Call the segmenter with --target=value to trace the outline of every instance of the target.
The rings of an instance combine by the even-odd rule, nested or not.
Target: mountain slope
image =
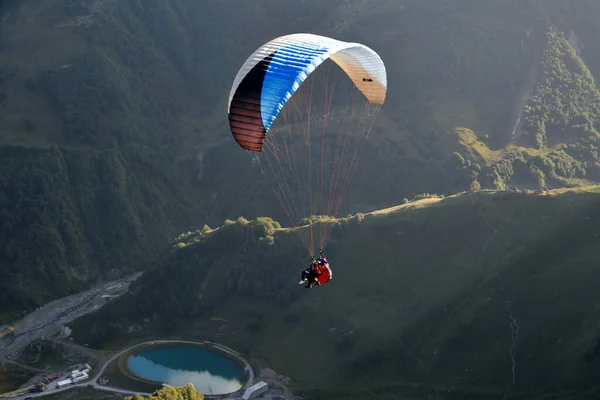
[[[598,9],[592,0],[562,2],[530,0],[447,1],[440,5],[438,0],[372,2],[353,0],[286,2],[267,0],[259,2],[172,0],[49,0],[44,2],[4,0],[0,5],[0,145],[5,156],[0,174],[1,215],[10,215],[10,224],[2,224],[2,238],[10,243],[11,254],[2,256],[3,299],[12,305],[1,310],[0,321],[97,280],[144,266],[144,253],[151,259],[179,232],[243,215],[250,219],[266,214],[282,222],[286,220],[258,169],[230,138],[225,112],[229,88],[239,66],[256,47],[272,38],[287,33],[307,31],[364,43],[379,52],[388,66],[389,95],[346,196],[341,215],[387,207],[421,193],[452,194],[470,187],[503,188],[509,184],[530,187],[583,185],[599,180],[597,107],[588,107],[596,88],[598,48],[594,38]],[[560,106],[560,96],[544,97],[546,105],[560,113],[525,113],[528,121],[560,119],[563,133],[549,136],[540,150],[533,141],[510,140],[524,92],[539,93],[549,88],[540,77],[547,75],[571,88],[571,99],[585,98],[588,106],[581,108],[576,101]],[[566,62],[560,69],[544,68],[545,53]],[[44,206],[53,213],[69,215],[68,223],[44,216]],[[33,255],[30,243],[52,243]],[[581,47],[564,39],[575,31]]]
[[[447,198],[428,198],[389,209],[339,220],[326,250],[335,274],[329,286],[307,290],[297,285],[298,276],[307,259],[294,232],[268,219],[231,221],[216,230],[206,229],[183,235],[163,257],[133,285],[131,293],[73,325],[76,340],[101,348],[112,348],[135,339],[171,336],[215,340],[245,351],[257,364],[270,366],[295,381],[296,388],[319,398],[369,397],[369,391],[397,394],[407,390],[422,393],[438,391],[496,396],[506,393],[534,399],[540,394],[590,390],[600,384],[594,376],[598,302],[594,286],[600,237],[597,231],[600,189],[596,187],[577,191],[557,191],[544,195],[484,192]],[[515,338],[514,387],[510,352]]]

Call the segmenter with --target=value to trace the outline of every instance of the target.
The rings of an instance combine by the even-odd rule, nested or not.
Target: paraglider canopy
[[[242,148],[260,153],[266,135],[282,108],[298,88],[315,69],[328,59],[334,61],[348,76],[356,86],[372,104],[384,104],[387,88],[386,67],[376,52],[361,44],[344,42],[318,35],[302,33],[279,37],[263,45],[252,54],[241,67],[236,76],[230,92],[228,108],[230,127],[236,141]]]

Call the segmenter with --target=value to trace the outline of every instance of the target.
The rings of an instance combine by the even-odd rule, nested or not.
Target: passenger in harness
[[[327,284],[331,280],[332,276],[332,271],[328,262],[323,253],[323,249],[320,249],[320,258],[316,261],[313,255],[311,258],[312,262],[306,270],[302,271],[301,279],[298,284],[308,283],[304,288],[312,288],[313,284],[317,286]]]

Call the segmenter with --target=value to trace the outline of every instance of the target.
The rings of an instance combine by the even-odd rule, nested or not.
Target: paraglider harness
[[[320,257],[318,261],[312,255],[311,258],[312,262],[306,270],[302,274],[301,284],[306,282],[307,284],[304,288],[312,288],[313,284],[320,286],[326,284],[331,280],[332,276],[332,272],[330,268],[329,264],[323,253],[323,249],[320,249]]]

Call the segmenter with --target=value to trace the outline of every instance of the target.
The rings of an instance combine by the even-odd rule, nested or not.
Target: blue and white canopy
[[[235,139],[240,146],[247,150],[260,152],[266,135],[282,108],[299,87],[318,66],[328,59],[333,60],[349,77],[357,88],[362,92],[369,102],[376,104],[384,104],[387,88],[386,68],[378,54],[362,44],[344,42],[318,35],[302,33],[283,36],[270,41],[255,51],[242,66],[234,80],[230,93],[228,108],[230,126]]]

